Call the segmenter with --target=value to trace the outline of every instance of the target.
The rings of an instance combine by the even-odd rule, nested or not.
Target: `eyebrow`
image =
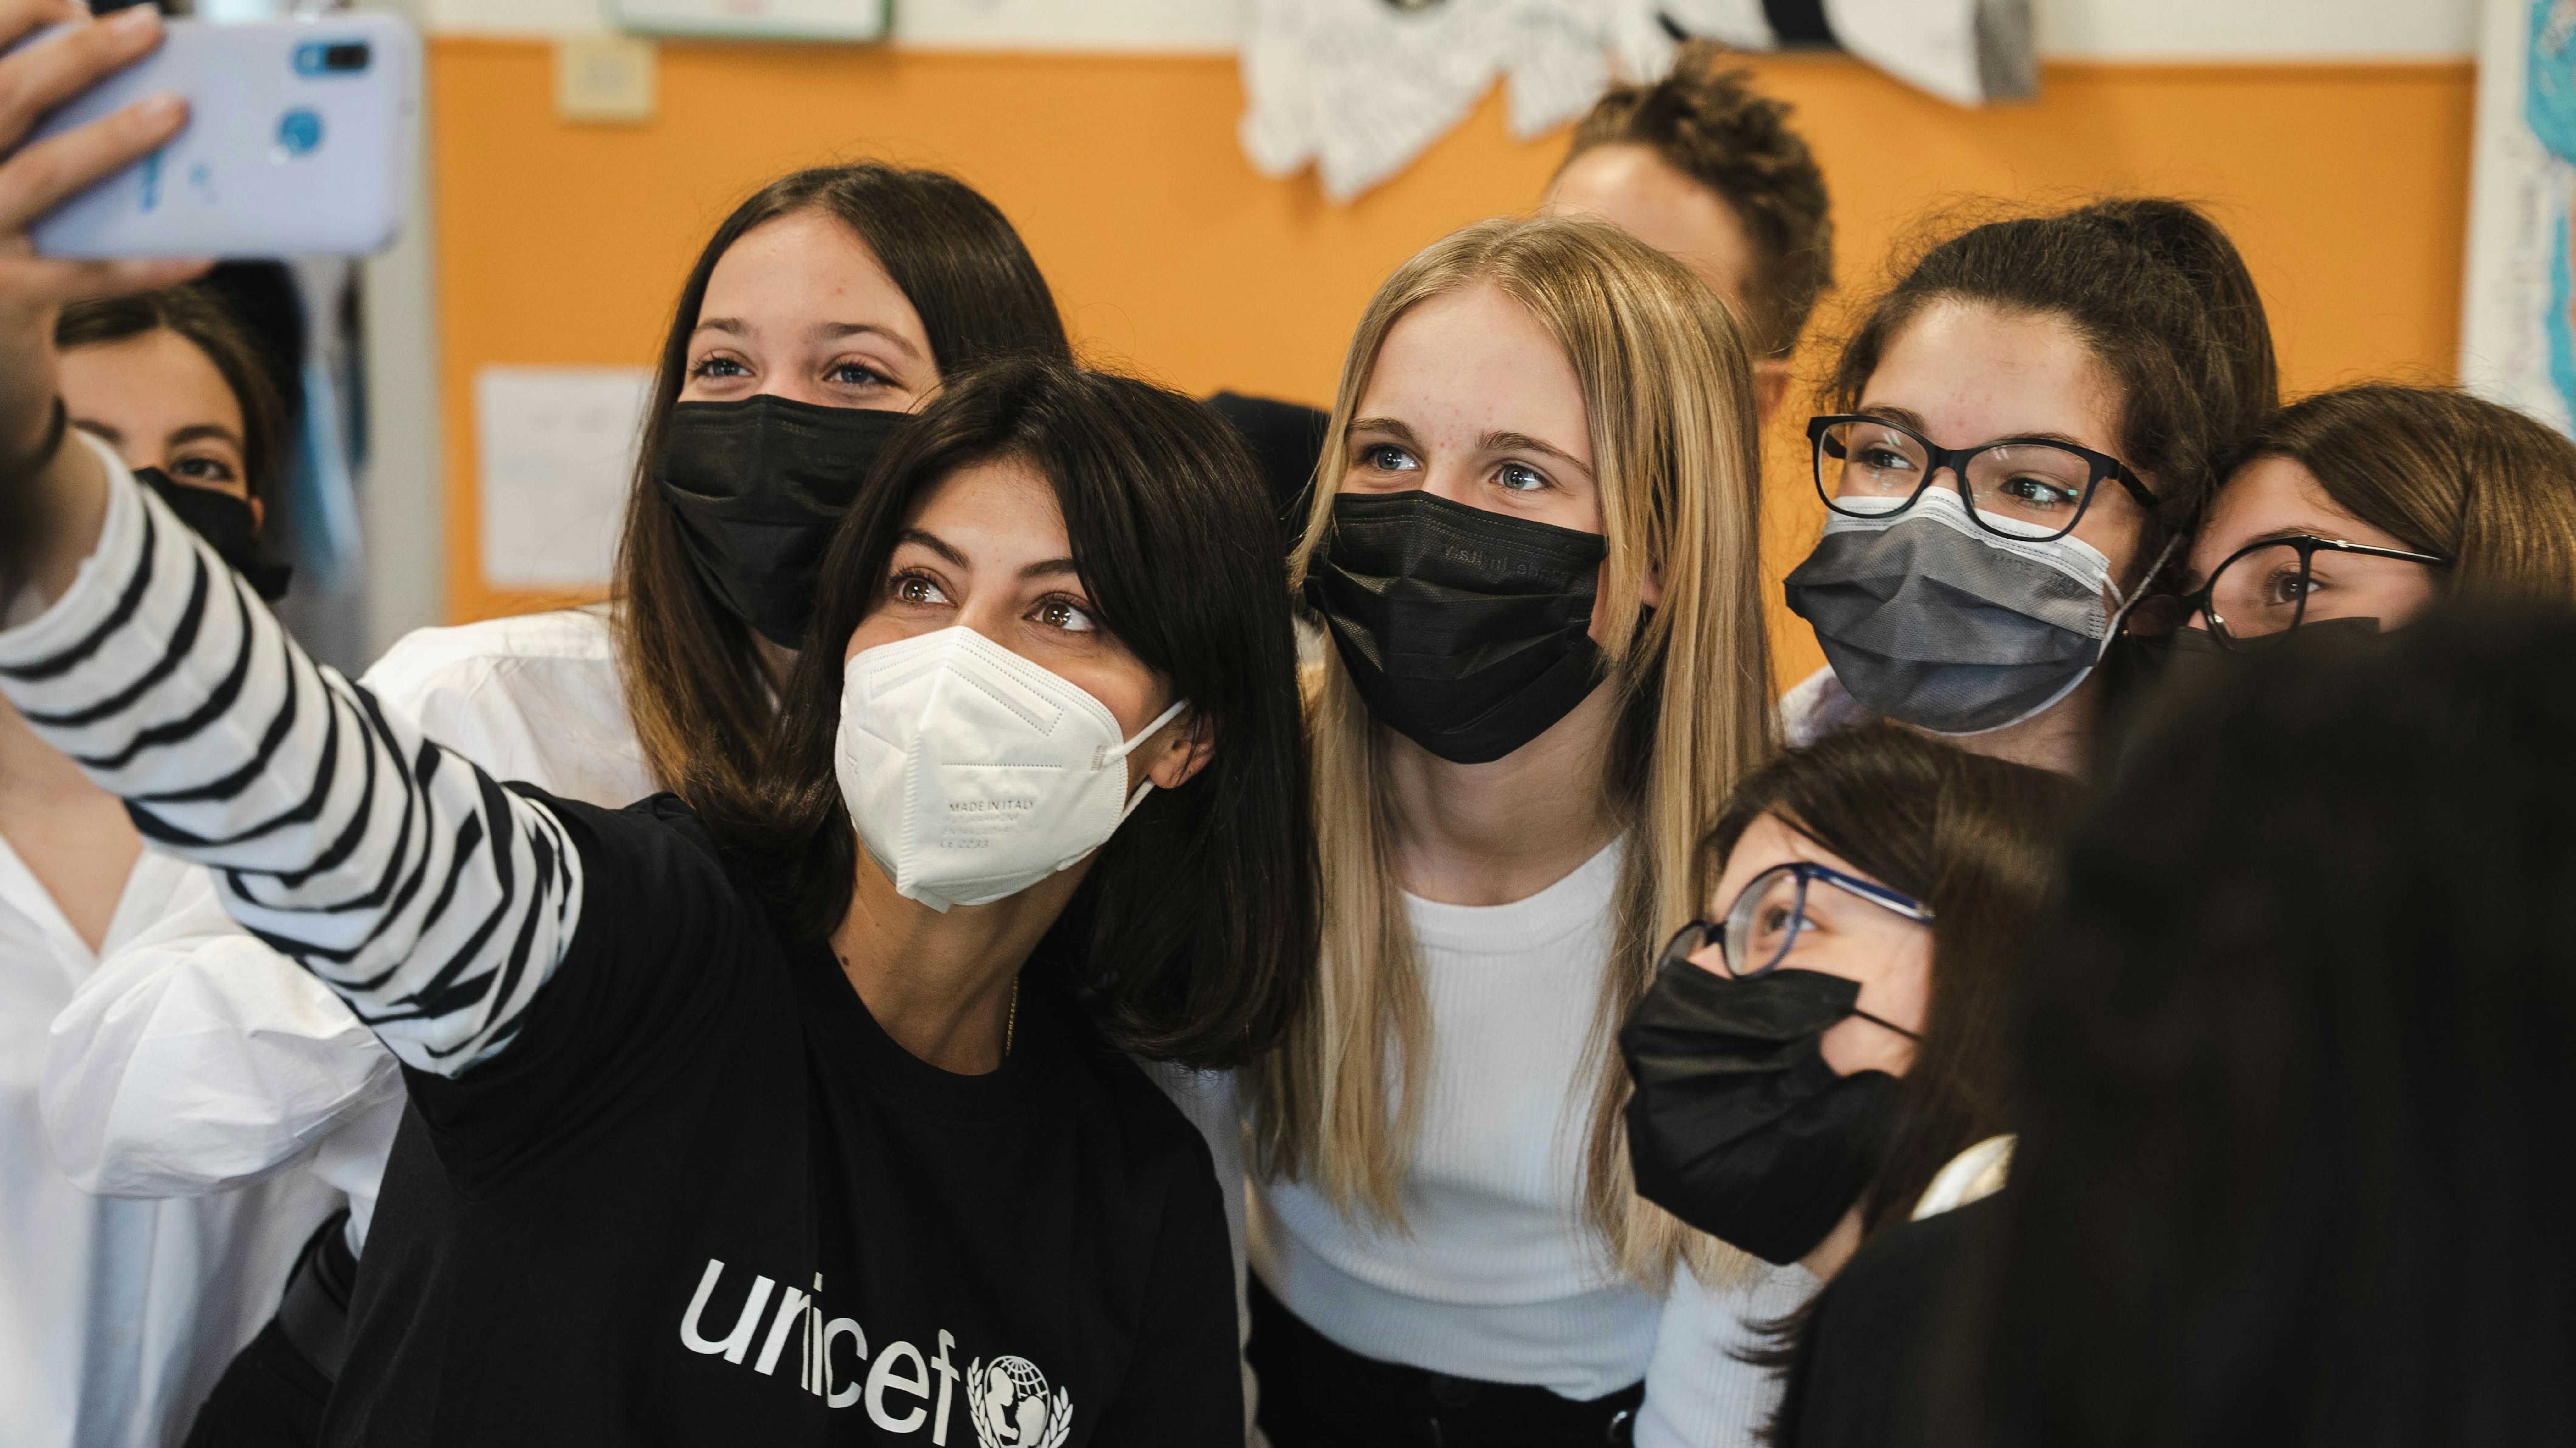
[[[168,436],[165,446],[174,448],[199,440],[214,440],[227,443],[237,449],[245,447],[242,438],[231,429],[218,424],[202,423],[180,427]]]
[[[1480,448],[1487,451],[1532,451],[1557,459],[1589,476],[1592,471],[1588,463],[1555,446],[1528,434],[1512,431],[1498,431],[1482,434],[1479,439]]]
[[[935,535],[919,528],[908,528],[898,535],[898,545],[909,543],[918,545],[928,549],[953,565],[962,568],[968,568],[972,566],[962,553]]]
[[[912,342],[889,328],[873,323],[821,322],[808,329],[808,335],[818,340],[832,341],[858,335],[869,335],[880,337],[909,357],[918,359],[922,352]],[[714,331],[738,338],[748,337],[752,329],[743,319],[728,317],[701,318],[691,333]]]
[[[115,446],[123,444],[125,437],[121,429],[100,421],[84,417],[71,418],[72,424]]]
[[[1907,409],[1888,406],[1862,407],[1859,415],[1892,422],[1928,438],[1931,430],[1921,416]],[[1996,442],[2006,440],[2057,443],[2093,451],[2092,445],[2070,434],[2053,430],[2028,430],[2006,433],[1988,442]]]
[[[961,552],[934,534],[920,528],[909,528],[898,535],[897,544],[912,543],[928,549],[956,567],[969,570],[974,566]],[[1018,570],[1018,577],[1024,580],[1045,577],[1072,575],[1078,577],[1078,570],[1074,560],[1068,556],[1034,562]]]
[[[1557,447],[1526,433],[1505,430],[1486,432],[1478,437],[1478,447],[1485,451],[1530,451],[1561,460],[1590,476],[1590,465]],[[1349,429],[1350,433],[1371,432],[1383,433],[1419,447],[1417,434],[1404,421],[1392,418],[1367,418],[1354,420]]]

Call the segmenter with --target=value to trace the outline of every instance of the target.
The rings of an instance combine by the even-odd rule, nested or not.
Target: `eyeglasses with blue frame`
[[[1792,861],[1767,869],[1745,884],[1721,922],[1694,920],[1681,927],[1668,942],[1657,960],[1658,972],[1677,963],[1685,964],[1715,936],[1727,975],[1738,980],[1754,979],[1776,969],[1793,949],[1800,934],[1809,927],[1807,904],[1810,887],[1819,881],[1914,923],[1930,926],[1935,916],[1927,905],[1884,885],[1812,861]],[[1918,1034],[1862,1011],[1854,1014],[1914,1039]]]

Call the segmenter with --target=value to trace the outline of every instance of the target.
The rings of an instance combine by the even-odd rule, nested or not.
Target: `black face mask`
[[[1839,1077],[1821,1056],[1820,1039],[1829,1027],[1856,1013],[1859,983],[1839,976],[1786,968],[1741,981],[1678,962],[1662,971],[1619,1034],[1621,1049],[1636,1087],[1625,1116],[1637,1190],[1688,1224],[1776,1265],[1796,1262],[1824,1242],[1882,1167],[1892,1136],[1900,1088],[1896,1078],[1875,1070]]]
[[[157,468],[136,469],[133,476],[148,487],[266,601],[275,602],[286,594],[293,567],[270,550],[260,536],[257,516],[247,500],[214,489],[181,483]]]
[[[653,476],[660,494],[675,515],[693,568],[726,608],[761,635],[784,648],[800,647],[814,600],[822,555],[880,452],[910,414],[878,410],[824,407],[763,394],[739,401],[678,403],[669,420]]]
[[[1563,718],[1600,682],[1599,648],[1587,634],[1606,540],[1595,535],[1498,515],[1413,490],[1387,494],[1341,493],[1334,498],[1332,531],[1311,562],[1305,597],[1325,618],[1342,661],[1373,716],[1447,761],[1481,764],[1511,754]]]

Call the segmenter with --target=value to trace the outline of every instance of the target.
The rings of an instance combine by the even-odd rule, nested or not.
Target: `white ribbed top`
[[[1506,906],[1462,907],[1407,897],[1432,1021],[1426,1100],[1404,1195],[1405,1229],[1349,1223],[1326,1199],[1296,1182],[1259,1185],[1252,1263],[1270,1289],[1302,1319],[1353,1353],[1478,1380],[1542,1385],[1570,1399],[1593,1399],[1649,1378],[1648,1406],[1638,1422],[1638,1443],[1747,1444],[1777,1395],[1765,1374],[1733,1361],[1726,1350],[1746,1343],[1740,1319],[1764,1319],[1794,1308],[1815,1284],[1797,1267],[1758,1277],[1743,1290],[1710,1295],[1684,1279],[1667,1299],[1613,1273],[1603,1242],[1580,1218],[1581,1160],[1591,1095],[1582,1064],[1608,949],[1620,849],[1614,844],[1547,889]]]

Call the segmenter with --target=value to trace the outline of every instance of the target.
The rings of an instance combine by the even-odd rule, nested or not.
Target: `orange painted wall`
[[[1222,387],[1328,401],[1348,328],[1378,280],[1408,253],[1458,225],[1530,204],[1561,154],[1563,137],[1515,143],[1495,97],[1399,178],[1344,208],[1326,202],[1310,179],[1272,181],[1252,173],[1233,140],[1243,96],[1229,59],[899,53],[866,48],[669,45],[662,50],[660,118],[645,126],[566,125],[552,114],[552,51],[542,43],[443,38],[431,45],[431,111],[450,512],[450,612],[462,619],[546,602],[486,587],[478,568],[470,381],[487,362],[646,364],[693,249],[736,198],[773,174],[825,158],[882,157],[950,169],[989,194],[1020,226],[1088,352],[1200,393]],[[1839,57],[1782,57],[1755,62],[1765,88],[1795,103],[1835,195],[1846,294],[1866,294],[1891,243],[1948,196],[2060,198],[2107,189],[2164,191],[2209,203],[2238,237],[2266,294],[2294,390],[2377,374],[2447,379],[2456,353],[2474,86],[2469,65],[2046,66],[2038,104],[1980,112],[1959,111]],[[1821,517],[1796,456],[1800,399],[1775,431],[1766,541],[1775,575],[1803,554]],[[1797,619],[1777,628],[1784,680],[1820,657]]]

